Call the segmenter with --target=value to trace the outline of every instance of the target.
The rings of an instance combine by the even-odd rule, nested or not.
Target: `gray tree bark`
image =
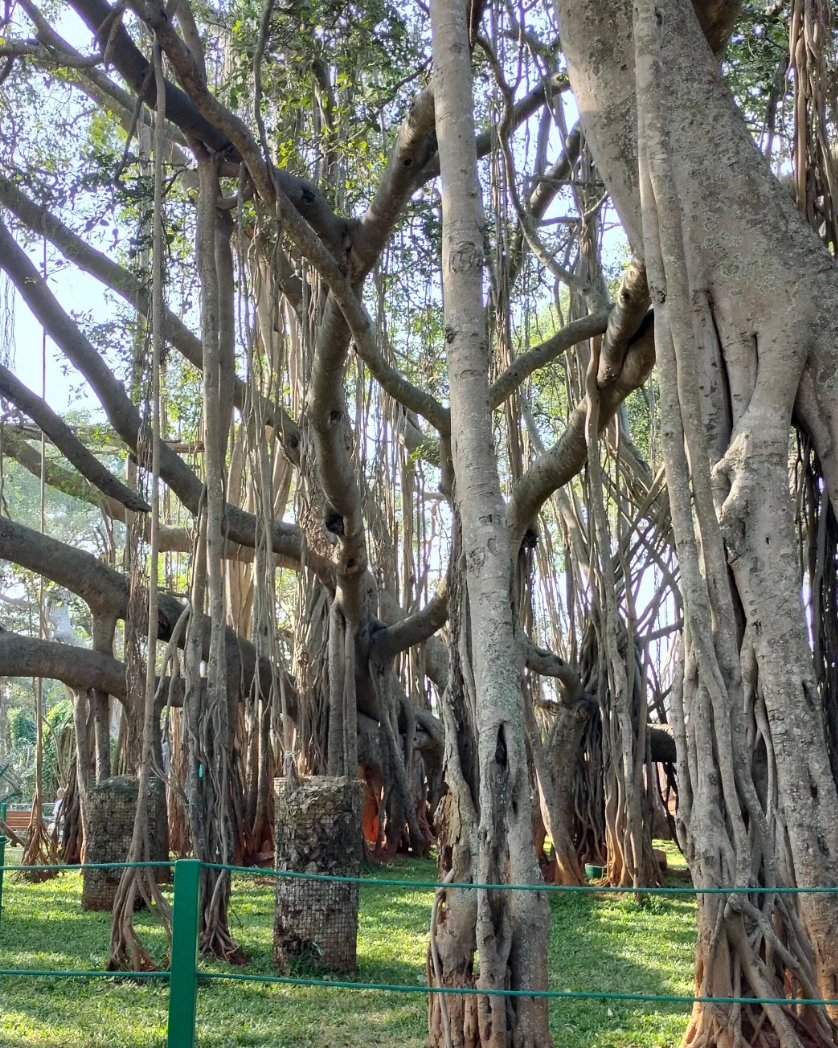
[[[470,753],[464,762],[458,732],[447,732],[446,755],[450,803],[442,853],[458,881],[469,878],[481,883],[540,883],[541,877],[533,846],[530,783],[525,744],[522,687],[524,649],[516,630],[512,596],[513,574],[512,550],[494,451],[489,393],[489,347],[482,286],[484,227],[475,143],[470,53],[465,6],[458,0],[436,0],[432,8],[435,106],[443,201],[443,285],[451,410],[454,501],[462,538],[458,637],[453,640],[462,688],[453,682],[447,693],[449,727],[458,718],[468,723]],[[468,979],[475,945],[479,963],[478,989],[546,989],[548,915],[544,893],[477,890],[473,893],[450,893],[435,930],[433,981],[446,986]],[[476,1002],[476,1014],[466,1005],[455,1015],[444,1014],[441,996],[431,1008],[431,1044],[540,1047],[551,1044],[545,1000],[480,996]]]
[[[642,0],[634,6],[621,0],[559,0],[562,40],[590,145],[636,251],[646,264],[653,304],[665,426],[662,432],[685,609],[684,666],[673,709],[682,797],[680,829],[697,885],[835,886],[838,855],[838,799],[830,768],[805,626],[788,473],[789,430],[793,421],[805,428],[817,450],[834,506],[838,492],[836,409],[838,405],[838,277],[834,264],[767,168],[727,90],[716,57],[736,14],[736,3],[696,4],[699,19],[685,0],[662,5]],[[772,896],[706,897],[700,901],[697,989],[701,994],[779,997],[792,993],[834,998],[838,987],[838,897],[826,895]],[[691,1046],[756,1043],[767,1029],[780,1045],[834,1044],[834,1030],[823,1011],[765,1007],[696,1009],[686,1039]]]

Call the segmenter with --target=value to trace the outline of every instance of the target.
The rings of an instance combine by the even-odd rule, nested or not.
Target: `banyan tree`
[[[838,895],[786,893],[783,889],[836,886],[838,835],[835,594],[838,469],[838,310],[833,26],[824,0],[742,11],[738,0],[567,0],[518,6],[477,2],[264,4],[65,0],[55,9],[19,0],[3,16],[0,262],[17,315],[18,348],[0,361],[2,491],[34,482],[41,507],[0,501],[4,588],[32,612],[0,630],[0,674],[63,682],[75,702],[72,841],[94,838],[98,789],[125,774],[137,796],[129,857],[154,860],[164,784],[170,848],[204,859],[201,949],[232,962],[245,961],[229,923],[229,876],[215,866],[272,861],[274,780],[324,776],[363,780],[358,831],[370,859],[437,850],[442,881],[533,885],[534,891],[441,889],[434,908],[427,965],[432,983],[447,988],[542,990],[547,986],[547,879],[578,885],[586,860],[605,865],[607,883],[641,890],[663,877],[651,842],[677,780],[677,834],[698,888],[736,887],[753,893],[699,896],[696,989],[701,997],[769,998],[775,1004],[697,1005],[686,1038],[692,1046],[836,1044],[832,1013],[781,1002],[838,995]],[[429,1008],[431,1045],[551,1045],[543,998],[438,995]],[[168,906],[152,867],[123,876],[115,899],[111,966],[131,969],[155,964],[133,927],[134,906],[144,900],[166,919]],[[43,612],[53,587],[73,595],[77,644],[50,635]],[[59,536],[61,499],[84,507],[85,533]],[[20,341],[42,339],[41,385]]]

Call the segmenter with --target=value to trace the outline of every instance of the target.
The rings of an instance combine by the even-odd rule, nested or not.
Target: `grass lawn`
[[[201,987],[198,1006],[199,1048],[246,1046],[253,1048],[418,1048],[425,1044],[426,1000],[422,994],[269,986],[249,983],[210,981]],[[642,908],[629,896],[551,895],[550,987],[557,990],[691,994],[695,932],[693,898],[653,898]],[[5,977],[0,978],[0,1047],[8,1048],[164,1048],[168,995],[166,983],[137,983],[112,979],[93,980]],[[80,874],[70,873],[37,886],[6,875],[0,931],[0,968],[103,969],[106,961],[111,914],[91,914],[80,911]],[[405,861],[367,871],[371,882],[362,888],[358,981],[422,986],[432,893],[409,883],[436,879],[434,862]],[[667,1048],[677,1043],[686,1024],[688,1008],[682,1005],[559,1000],[551,1003],[551,1023],[560,1048]],[[233,882],[233,924],[239,941],[252,958],[251,966],[238,971],[271,975],[272,887],[258,879],[243,876]],[[165,950],[164,938],[148,916],[138,918],[161,957]],[[405,888],[375,886],[377,878],[405,881]],[[204,964],[205,971],[224,972],[222,965]],[[13,849],[6,861],[16,861]]]

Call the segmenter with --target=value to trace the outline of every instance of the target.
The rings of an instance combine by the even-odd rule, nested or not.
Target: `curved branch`
[[[0,517],[0,559],[7,560],[46,577],[82,598],[95,614],[125,619],[129,609],[129,588],[127,580],[119,573],[84,550],[66,544],[6,518]],[[240,680],[242,691],[248,691],[257,672],[267,695],[272,677],[271,667],[266,659],[260,659],[253,644],[228,627],[226,631],[227,665],[234,671],[232,679]],[[160,592],[158,596],[158,636],[163,642],[170,639],[184,610],[183,602],[171,594]],[[202,615],[203,657],[209,655],[210,619]],[[289,695],[296,695],[293,679],[285,673],[284,679]],[[108,687],[101,689],[117,694]],[[73,651],[85,650],[73,647]]]
[[[87,379],[99,399],[119,437],[136,453],[141,430],[139,413],[103,359],[58,302],[37,269],[0,220],[0,262],[33,313],[67,357]],[[160,475],[192,514],[198,515],[204,488],[203,484],[183,460],[164,443],[161,447]],[[331,579],[331,570],[327,561],[305,550],[299,527],[275,521],[271,528],[272,546],[276,553],[307,563],[329,583]],[[256,542],[256,523],[254,515],[228,504],[225,511],[227,538],[252,548]]]
[[[50,457],[45,460],[45,483],[72,498],[102,509],[109,517],[124,521],[126,517],[125,507],[120,503],[103,495],[78,473],[61,468]],[[24,438],[5,427],[0,436],[0,452],[9,456],[40,480],[42,472],[41,455]]]
[[[439,161],[435,132],[435,110],[432,86],[427,86],[414,97],[401,127],[374,199],[358,225],[350,234],[355,263],[354,276],[365,276],[374,266],[409,198],[421,186],[439,176]],[[558,90],[567,86],[566,77],[554,76],[537,86],[514,107],[513,123],[516,127],[527,119],[547,100],[550,90]],[[485,156],[491,150],[493,129],[478,135],[476,142],[478,156]]]
[[[436,614],[436,610],[425,622],[425,628],[421,632],[425,647],[427,675],[441,693],[448,684],[449,656],[447,646],[442,639],[428,632]],[[390,626],[395,626],[411,617],[400,606],[394,597],[387,590],[380,590],[379,595],[379,610],[382,620]],[[416,614],[418,618],[423,615],[424,609]],[[427,607],[433,604],[432,600]]]
[[[528,669],[542,676],[548,676],[558,680],[569,702],[573,703],[585,697],[580,675],[567,662],[553,652],[536,646],[530,638],[525,637],[525,663]]]
[[[210,95],[203,84],[200,70],[187,46],[176,33],[163,7],[150,5],[139,13],[158,35],[167,56],[190,93],[180,89],[170,82],[166,83],[166,117],[191,138],[204,144],[213,152],[235,161],[243,157],[253,161],[258,157],[257,167],[268,182],[274,176],[299,211],[325,239],[337,246],[345,237],[346,223],[336,216],[315,186],[286,172],[276,170],[259,154],[247,156],[248,151],[255,143],[246,127]],[[71,0],[71,5],[100,42],[108,44],[108,55],[113,65],[137,96],[152,109],[156,109],[156,93],[149,63],[119,21],[122,10],[113,7],[105,0]]]
[[[127,694],[125,664],[109,655],[72,645],[27,637],[0,628],[0,676],[45,678],[59,680],[72,689],[85,691],[97,687],[123,701]]]
[[[384,247],[407,201],[420,184],[432,175],[426,175],[428,164],[436,152],[436,142],[434,134],[434,107],[433,90],[429,85],[415,96],[401,127],[377,191],[367,211],[352,234],[352,246],[357,257],[356,266],[357,275],[364,275],[371,270]]]
[[[585,428],[588,406],[586,397],[575,408],[562,435],[555,445],[536,459],[514,487],[507,509],[507,518],[512,536],[513,548],[518,548],[525,532],[550,494],[565,484],[581,470],[587,460]],[[652,314],[648,313],[636,337],[630,344],[622,369],[617,377],[600,390],[599,431],[603,430],[627,396],[641,386],[651,372],[655,360],[654,329]]]
[[[371,655],[382,663],[413,646],[427,641],[440,629],[445,625],[448,615],[448,587],[443,585],[423,609],[413,614],[408,615],[376,632],[371,643]]]
[[[326,217],[320,204],[322,197],[313,187],[273,167],[246,125],[218,101],[209,90],[189,49],[177,34],[162,5],[156,0],[146,4],[136,0],[133,5],[156,36],[188,94],[171,89],[179,95],[175,110],[171,109],[167,92],[166,114],[182,127],[176,113],[185,101],[225,136],[226,147],[213,146],[214,151],[224,153],[233,148],[245,163],[256,188],[265,203],[277,207],[282,216],[284,231],[302,254],[315,266],[339,304],[359,354],[385,389],[400,403],[424,417],[443,434],[450,428],[447,412],[431,395],[413,386],[381,357],[372,334],[370,318],[346,273],[351,248],[351,225],[335,217],[331,210]],[[137,80],[140,64],[147,74],[148,64],[130,40],[123,41],[124,30],[119,26],[111,35],[115,64],[144,99],[150,92],[144,80]],[[92,28],[97,31],[112,10],[105,0],[71,0],[78,11],[98,9],[102,16]],[[135,81],[119,65],[119,55],[125,51],[125,66],[132,64]],[[383,241],[377,244],[376,255],[383,246]],[[385,232],[385,226],[379,225],[379,233]]]
[[[609,323],[609,312],[598,312],[570,323],[537,347],[517,357],[495,381],[490,388],[490,403],[493,408],[499,407],[533,372],[551,363],[559,356],[580,342],[604,333]]]
[[[76,436],[70,428],[44,401],[25,386],[4,366],[0,364],[0,396],[5,397],[31,418],[82,476],[107,497],[115,500],[130,510],[138,512],[148,512],[150,508],[147,502],[135,491],[127,487],[102,464]]]
[[[7,560],[48,578],[81,597],[95,614],[114,614],[124,618],[128,605],[128,585],[123,577],[86,551],[51,538],[5,517],[0,517],[0,559]]]
[[[0,174],[0,203],[14,213],[30,230],[44,236],[81,270],[88,273],[117,293],[140,313],[147,315],[150,309],[150,294],[148,289],[135,275],[89,244],[63,223],[48,209],[30,199],[9,179]],[[164,338],[200,371],[203,367],[203,351],[200,339],[167,307],[163,317]],[[299,431],[297,425],[280,406],[262,396],[261,410],[265,424],[273,426],[280,434],[285,451],[291,461],[299,462]],[[237,377],[234,381],[234,402],[240,410],[244,410],[248,394],[246,383]]]
[[[645,267],[635,256],[624,276],[615,305],[608,319],[608,328],[602,345],[596,382],[601,386],[613,380],[622,368],[630,341],[637,333],[649,308],[650,299]]]
[[[334,297],[330,296],[317,334],[307,402],[319,482],[329,505],[328,513],[335,516],[328,529],[338,535],[334,561],[337,578],[337,595],[344,618],[357,627],[363,615],[363,583],[368,561],[360,491],[346,440],[345,368],[348,343],[346,321]]]

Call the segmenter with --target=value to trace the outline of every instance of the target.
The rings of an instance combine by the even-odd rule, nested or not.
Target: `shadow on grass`
[[[654,898],[639,906],[632,896],[554,895],[551,900],[550,989],[575,992],[636,993],[664,996],[691,996],[695,937],[695,906],[693,898]],[[551,1001],[551,1029],[562,1048],[624,1048],[628,1046],[671,1046],[680,1041],[691,1007],[684,1003],[586,1000]]]

